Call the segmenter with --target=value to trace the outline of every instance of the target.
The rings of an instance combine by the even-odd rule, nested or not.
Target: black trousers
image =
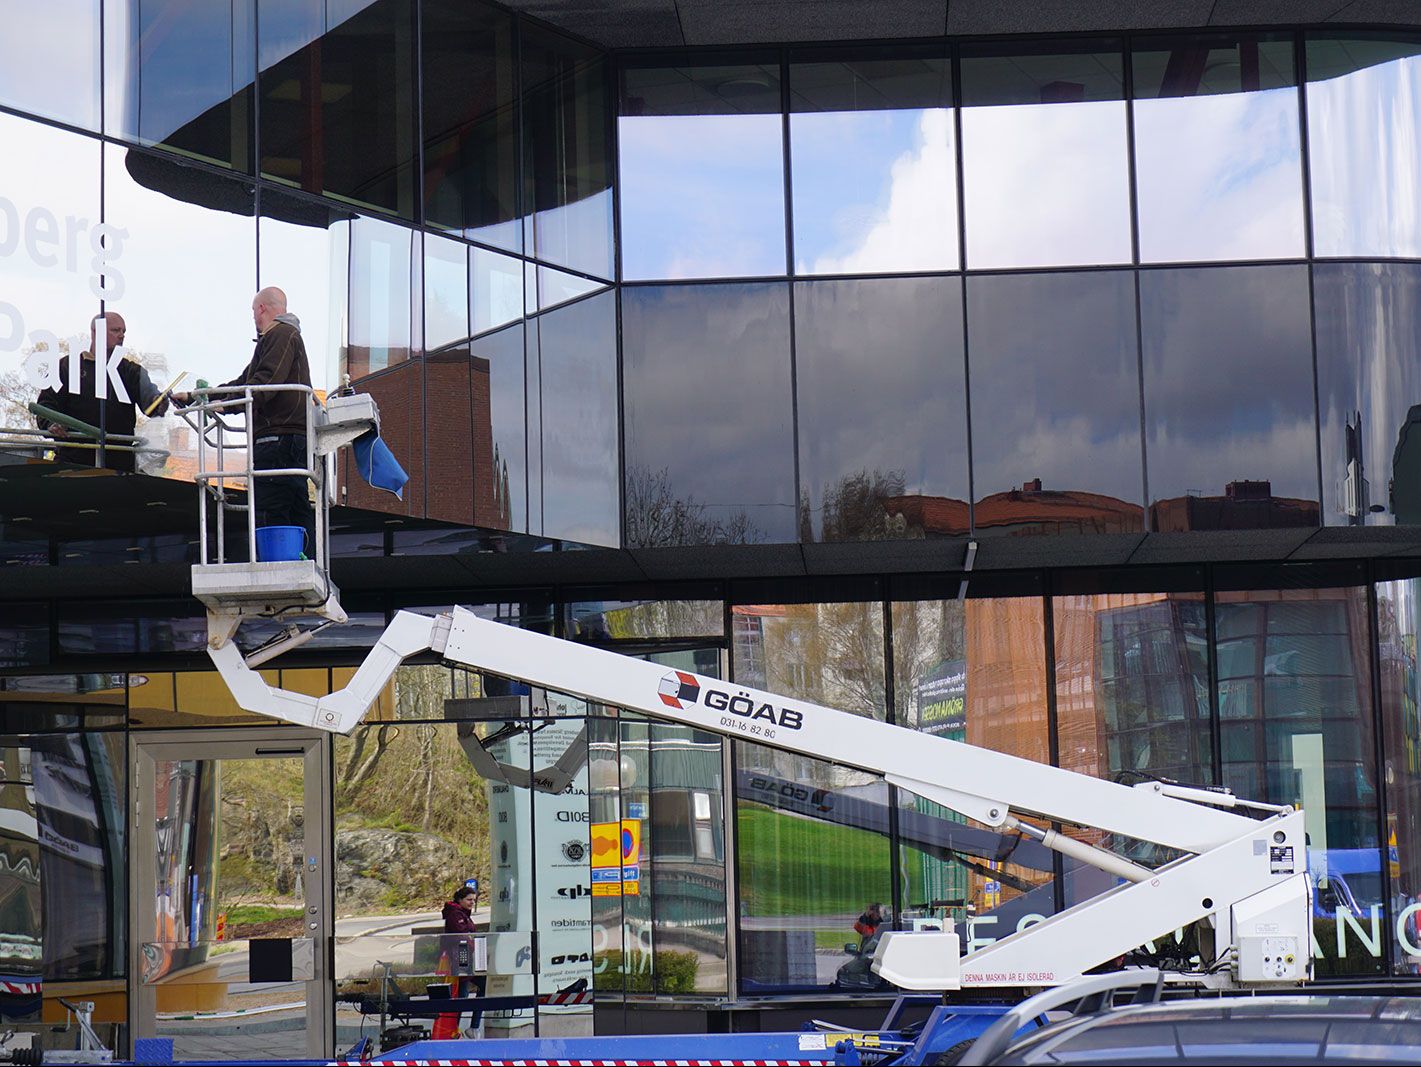
[[[307,531],[306,555],[314,559],[314,512],[310,502],[309,490],[310,482],[303,476],[277,476],[256,478],[257,525],[261,526],[278,525],[300,526]],[[257,440],[253,450],[253,469],[264,470],[306,467],[307,437],[303,434],[285,434]]]

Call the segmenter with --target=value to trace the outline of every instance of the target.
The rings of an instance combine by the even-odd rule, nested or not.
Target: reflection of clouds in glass
[[[708,520],[729,520],[738,512],[746,513],[760,539],[784,541],[794,540],[794,444],[792,439],[788,289],[784,283],[630,288],[622,290],[626,465],[628,472],[667,472],[669,497],[683,501],[691,499],[704,506]]]
[[[779,275],[785,274],[782,122],[778,115],[723,115],[719,116],[638,116],[619,119],[623,277],[645,279]]]
[[[250,360],[254,330],[250,306],[256,282],[256,238],[254,218],[205,208],[166,196],[134,181],[124,165],[128,150],[110,145],[106,159],[105,196],[107,222],[128,231],[120,261],[126,281],[123,297],[106,305],[126,316],[130,348],[165,359],[169,375],[188,370],[190,383],[202,377],[214,384],[234,377]],[[214,176],[204,180],[215,183],[226,180]]]
[[[974,489],[978,500],[1041,477],[1045,490],[1078,490],[1139,502],[1142,492],[1139,401],[1133,281],[1128,271],[981,277],[968,280],[969,369],[973,428]]]
[[[99,0],[46,0],[42,3],[21,0],[3,4],[3,35],[0,39],[0,104],[67,122],[84,129],[99,129]]]
[[[620,539],[616,325],[615,295],[606,293],[543,316],[538,324],[542,375],[543,535],[585,543],[616,546]]]
[[[956,187],[952,113],[945,109],[800,113],[791,117],[791,138],[796,268],[801,273],[830,274],[955,269],[958,265],[956,221]]]
[[[1125,103],[1115,101],[1015,106],[970,107],[962,110],[964,178],[968,267],[976,268],[1129,262],[1131,257]]]
[[[1345,525],[1348,421],[1360,412],[1363,471],[1370,485],[1370,503],[1387,506],[1395,447],[1410,406],[1421,401],[1421,340],[1414,325],[1421,320],[1421,267],[1413,264],[1338,263],[1318,265],[1314,273],[1325,517],[1327,524]],[[1396,521],[1390,511],[1366,515],[1367,524],[1390,525]]]
[[[966,413],[959,281],[947,277],[817,281],[796,285],[796,349],[802,489],[809,499],[815,536],[820,536],[826,494],[844,479],[863,471],[876,476],[902,474],[902,492],[962,500],[967,498]]]
[[[1137,100],[1134,107],[1141,256],[1144,261],[1186,261],[1296,257],[1304,254],[1302,194],[1297,89],[1289,88],[1253,93]]]
[[[94,274],[91,231],[99,222],[99,145],[95,140],[0,113],[0,354],[0,372],[16,369],[19,349],[30,347],[29,335],[45,329],[62,338],[87,333],[87,323],[99,310],[99,301],[90,288]],[[54,237],[35,246],[48,266],[36,262],[25,232],[53,233]],[[120,272],[127,268],[122,255],[117,262]],[[74,235],[72,256],[68,235]],[[17,312],[22,322],[10,321]]]
[[[1190,491],[1219,496],[1228,483],[1240,480],[1269,480],[1274,496],[1317,499],[1316,436],[1307,271],[1302,265],[1147,271],[1140,276],[1149,487],[1153,499],[1181,496]]]
[[[1421,57],[1407,57],[1308,85],[1308,111],[1315,253],[1321,256],[1376,255],[1406,257],[1421,256],[1421,117]]]
[[[538,258],[571,267],[601,277],[612,277],[612,191],[608,189],[565,205],[538,211],[536,221],[536,250]],[[512,247],[513,238],[497,242],[506,247]]]
[[[299,317],[315,389],[329,389],[338,379],[341,345],[346,332],[345,297],[350,225],[347,221],[335,222],[329,230],[263,218],[260,222],[260,285],[277,285],[287,293],[289,308]]]

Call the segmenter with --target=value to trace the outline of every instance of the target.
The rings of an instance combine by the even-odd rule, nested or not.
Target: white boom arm
[[[241,707],[256,713],[337,732],[354,729],[402,659],[431,648],[448,661],[715,733],[874,772],[894,784],[985,824],[1029,834],[1046,846],[1124,879],[1113,888],[959,958],[957,933],[885,933],[875,956],[874,970],[901,987],[917,989],[1058,984],[1193,923],[1213,935],[1200,943],[1210,984],[1280,985],[1305,980],[1311,969],[1311,903],[1302,812],[1249,804],[1256,817],[1230,794],[1151,783],[1130,787],[796,700],[483,620],[459,607],[435,618],[400,611],[345,690],[318,699],[271,688],[251,669],[231,642],[210,653]],[[1101,830],[1178,849],[1186,856],[1153,871],[1072,837],[1019,821],[1019,815]]]

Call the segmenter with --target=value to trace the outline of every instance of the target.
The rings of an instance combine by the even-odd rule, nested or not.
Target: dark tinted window
[[[543,535],[550,537],[616,547],[620,540],[617,359],[615,295],[608,292],[542,315],[537,320],[541,363]]]
[[[212,0],[198,5],[177,0],[151,0],[134,4],[107,1],[105,15],[105,129],[108,134],[148,144],[156,144],[249,172],[251,166],[252,94],[255,66],[255,0]]]
[[[606,278],[612,277],[612,197],[610,173],[610,108],[605,61],[600,51],[524,23],[520,32],[525,183],[525,250],[535,251],[539,258]]]
[[[1421,524],[1421,420],[1414,424],[1410,417],[1421,397],[1421,341],[1414,327],[1421,316],[1421,268],[1408,264],[1337,264],[1319,264],[1314,271],[1314,283],[1325,519],[1328,524]]]
[[[42,664],[49,660],[49,610],[45,604],[10,603],[5,605],[3,618],[0,622],[0,667],[15,667]]]
[[[806,282],[795,286],[800,475],[803,491],[800,536],[806,540],[852,540],[963,533],[968,529],[968,476],[960,279],[929,278]]]
[[[87,603],[64,604],[57,609],[59,649],[62,653],[110,655],[203,651],[206,647],[207,631],[206,619],[196,601],[95,601]]]
[[[1313,375],[1306,267],[1213,268],[1142,272],[1140,279],[1148,472],[1152,527],[1158,531],[1315,525],[1319,517]]]
[[[315,193],[322,193],[411,218],[415,209],[415,53],[413,0],[376,0],[348,15],[332,7],[323,14],[319,0],[259,0],[261,123],[261,167],[263,174]]]
[[[430,223],[488,243],[516,250],[520,248],[517,197],[516,55],[513,46],[513,19],[503,10],[457,0],[424,0],[421,16],[422,93],[424,152],[425,216]]]
[[[975,276],[968,280],[968,342],[976,527],[1053,532],[1123,532],[1143,527],[1139,398],[1133,279],[1127,272]]]
[[[622,291],[626,472],[624,499],[627,544],[632,547],[723,542],[792,541],[795,537],[795,497],[789,349],[789,291],[781,284],[626,288]]]
[[[527,445],[525,433],[524,325],[517,324],[471,341],[472,451],[474,469],[475,523],[480,526],[515,531],[527,530]]]

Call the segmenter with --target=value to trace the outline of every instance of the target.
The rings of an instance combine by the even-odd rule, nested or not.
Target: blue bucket
[[[256,543],[258,560],[264,562],[300,560],[303,551],[306,531],[300,526],[282,526],[260,527],[256,529]]]

